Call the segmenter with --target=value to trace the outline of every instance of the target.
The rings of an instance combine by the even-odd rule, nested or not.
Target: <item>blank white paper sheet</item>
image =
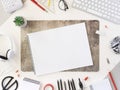
[[[34,70],[36,75],[42,75],[59,71],[65,70],[82,67],[93,65],[93,63],[92,59],[89,45],[88,40],[85,24],[86,23],[79,23],[81,24],[77,24],[66,26],[64,27],[47,30],[37,32],[29,34],[28,35],[29,42],[31,50],[33,62]]]
[[[113,90],[111,86],[110,82],[108,78],[105,78],[107,79],[101,80],[101,81],[96,83],[92,85],[91,86],[91,90]]]

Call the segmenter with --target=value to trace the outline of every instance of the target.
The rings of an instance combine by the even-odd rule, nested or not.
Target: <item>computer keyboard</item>
[[[117,24],[120,24],[120,0],[73,0],[72,7],[76,8],[83,11],[96,15],[102,18],[110,21]]]

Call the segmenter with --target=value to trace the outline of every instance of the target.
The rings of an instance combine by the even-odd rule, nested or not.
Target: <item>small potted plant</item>
[[[27,20],[25,19],[21,16],[16,16],[13,22],[14,22],[16,26],[25,27],[27,24]]]

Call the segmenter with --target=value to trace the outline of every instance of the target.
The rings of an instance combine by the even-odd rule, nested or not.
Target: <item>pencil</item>
[[[51,1],[49,0],[48,1],[48,5],[50,8],[50,5]]]
[[[114,87],[114,90],[118,90],[114,80],[111,72],[109,72],[109,75],[111,80]]]
[[[38,3],[38,2],[34,0],[30,0],[35,4],[41,9],[46,12],[48,12],[46,9],[39,4]]]

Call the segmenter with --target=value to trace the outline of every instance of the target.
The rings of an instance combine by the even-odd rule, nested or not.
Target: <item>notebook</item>
[[[110,73],[109,71],[108,77],[111,83],[113,90],[120,90],[120,61],[113,69]]]
[[[112,88],[110,82],[108,78],[105,79],[91,85],[91,90],[112,90]]]
[[[76,24],[63,27],[42,31],[37,32],[28,34],[29,43],[31,51],[33,63],[34,69],[35,74],[38,75],[42,75],[51,73],[65,70],[70,69],[81,67],[89,66],[93,65],[93,63],[92,59],[89,45],[88,40],[85,24],[86,23],[79,23],[81,24]]]
[[[92,85],[91,86],[91,90],[120,90],[120,62],[113,68],[114,69],[110,71],[105,79],[99,82]]]

